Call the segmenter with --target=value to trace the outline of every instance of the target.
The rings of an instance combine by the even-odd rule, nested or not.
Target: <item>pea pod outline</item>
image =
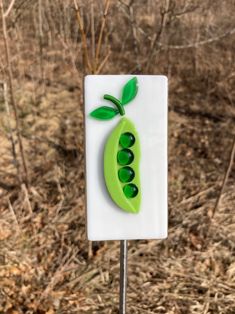
[[[138,213],[140,208],[141,195],[140,184],[139,166],[140,156],[140,150],[139,137],[134,125],[130,120],[124,117],[114,129],[107,140],[104,151],[104,175],[107,188],[113,200],[119,207],[128,212],[134,213]],[[138,193],[135,197],[130,199],[126,197],[123,191],[124,184],[121,183],[118,176],[118,171],[121,167],[117,161],[117,153],[119,149],[119,141],[121,134],[128,131],[134,133],[135,141],[134,145],[131,148],[135,157],[133,161],[129,166],[134,170],[135,176],[131,183],[135,184],[138,188]]]
[[[99,120],[110,120],[119,113],[122,117],[117,126],[112,131],[108,138],[104,148],[103,160],[105,184],[108,191],[112,199],[118,206],[120,208],[126,212],[133,213],[138,213],[140,209],[141,199],[140,174],[139,163],[140,165],[140,142],[138,133],[132,121],[125,117],[124,118],[125,112],[124,106],[134,99],[138,91],[137,78],[133,76],[125,85],[122,91],[122,96],[121,100],[107,94],[104,95],[104,99],[112,102],[116,108],[105,106],[100,107],[92,111],[89,116]],[[123,167],[118,164],[117,155],[118,151],[122,148],[119,142],[121,135],[126,132],[130,132],[134,135],[135,141],[133,145],[130,149],[133,153],[134,159],[129,166],[133,169],[135,176],[130,182],[126,183],[121,182],[118,175],[118,170]],[[125,184],[134,184],[138,189],[137,195],[131,198],[128,198],[123,191]]]

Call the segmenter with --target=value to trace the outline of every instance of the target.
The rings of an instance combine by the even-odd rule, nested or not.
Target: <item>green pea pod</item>
[[[120,114],[122,117],[118,125],[114,129],[109,136],[104,149],[104,176],[107,189],[113,201],[124,211],[132,213],[139,213],[141,201],[140,180],[139,168],[140,156],[140,143],[138,134],[134,125],[130,120],[124,117],[125,113],[124,106],[133,100],[137,94],[138,89],[136,76],[126,83],[122,91],[122,96],[120,100],[110,95],[104,95],[104,99],[112,102],[116,108],[105,106],[100,107],[92,111],[89,116],[99,120],[109,120]]]
[[[140,202],[141,198],[140,187],[139,166],[140,154],[140,147],[138,134],[133,123],[127,118],[122,118],[118,125],[114,129],[110,135],[106,143],[104,151],[104,174],[106,185],[110,195],[113,200],[119,207],[128,212],[134,213],[138,213],[140,208]],[[133,154],[134,158],[130,160],[130,163],[124,160],[124,165],[120,165],[118,161],[118,152],[123,151],[123,147],[120,142],[121,135],[126,133],[133,135],[135,140],[134,144],[129,149]],[[119,175],[122,169],[127,168],[126,165],[134,172],[134,178],[130,177],[130,181],[126,179],[127,182],[121,183],[122,177]],[[133,195],[131,192],[131,187],[133,187]]]

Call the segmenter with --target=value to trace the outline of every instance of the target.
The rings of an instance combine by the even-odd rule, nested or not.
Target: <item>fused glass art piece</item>
[[[165,238],[167,234],[167,80],[165,76],[131,75],[90,75],[85,77],[85,119],[86,149],[86,188],[87,234],[89,240],[108,240]]]

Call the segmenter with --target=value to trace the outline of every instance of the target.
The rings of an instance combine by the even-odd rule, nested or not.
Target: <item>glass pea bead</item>
[[[134,171],[131,167],[127,166],[120,168],[118,172],[119,179],[122,183],[126,183],[130,182],[134,179],[135,175]]]
[[[126,197],[129,198],[134,198],[138,193],[138,189],[136,185],[131,183],[132,184],[128,184],[124,186],[123,191]]]
[[[133,134],[129,132],[126,132],[122,134],[120,138],[119,143],[123,148],[128,148],[133,146],[135,142],[135,138]]]
[[[131,164],[134,159],[134,156],[132,151],[128,149],[123,149],[118,152],[117,157],[118,162],[121,166],[125,166]]]

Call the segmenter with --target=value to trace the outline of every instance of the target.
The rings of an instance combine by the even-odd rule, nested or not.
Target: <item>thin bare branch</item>
[[[166,0],[165,7],[161,9],[161,17],[160,26],[158,32],[156,33],[154,38],[151,44],[150,51],[147,57],[146,71],[148,71],[150,65],[151,65],[153,57],[155,53],[155,48],[158,46],[165,28],[166,23],[167,19],[167,15],[169,11],[170,4],[170,0]]]
[[[93,70],[94,72],[96,68],[95,59],[95,33],[94,16],[94,4],[93,0],[91,2],[91,47],[92,63]]]
[[[140,49],[139,48],[139,42],[137,34],[137,30],[138,28],[135,21],[135,17],[133,7],[133,1],[132,1],[128,4],[124,2],[121,0],[119,0],[120,4],[126,7],[127,11],[126,13],[124,10],[124,13],[129,21],[131,25],[132,35],[134,43],[134,50],[136,55],[138,55]]]
[[[29,214],[29,215],[31,218],[33,214],[33,210],[30,202],[30,198],[29,195],[28,190],[25,184],[22,184],[21,187],[24,194],[24,201],[27,207]]]
[[[74,0],[74,4],[76,12],[76,15],[80,31],[82,39],[82,44],[84,56],[86,64],[87,67],[90,72],[92,72],[92,67],[89,58],[87,44],[87,40],[86,35],[85,33],[83,24],[80,12],[80,9],[76,0]]]
[[[15,1],[16,0],[12,0],[8,8],[4,14],[4,18],[8,18],[7,17],[10,13],[14,5]]]
[[[43,86],[43,94],[45,94],[44,74],[44,70],[43,53],[43,29],[42,12],[42,0],[38,0],[38,32],[39,50],[39,55],[40,73],[40,79]]]
[[[108,53],[99,66],[95,73],[98,74],[99,74],[107,62],[111,54],[111,51],[108,51]]]
[[[213,218],[219,206],[221,199],[222,196],[224,192],[225,187],[231,171],[232,169],[233,164],[235,155],[235,135],[234,138],[230,155],[230,157],[227,169],[225,173],[221,189],[218,197],[216,201],[216,203],[211,214],[211,218]]]
[[[78,70],[76,64],[76,57],[72,50],[69,46],[67,42],[65,42],[64,37],[63,39],[61,35],[58,35],[58,37],[62,45],[66,51],[68,51],[69,56],[72,64],[72,70],[74,71],[72,71],[75,76],[78,80],[78,83],[80,83],[80,78],[78,78],[77,73]]]
[[[3,87],[4,103],[6,114],[7,123],[7,127],[9,132],[8,136],[11,144],[11,148],[14,166],[15,166],[17,174],[17,177],[19,181],[20,183],[22,179],[21,178],[19,164],[16,151],[15,142],[13,134],[13,130],[11,125],[10,110],[8,100],[8,92],[7,83],[5,82],[3,82]]]
[[[18,110],[17,105],[15,101],[15,97],[14,92],[13,83],[12,66],[10,61],[11,59],[9,46],[8,41],[8,36],[7,31],[6,20],[4,14],[3,4],[3,0],[0,0],[0,7],[2,19],[3,38],[4,42],[5,54],[7,66],[8,79],[9,83],[9,88],[11,100],[11,103],[13,108],[14,116],[16,124],[16,131],[17,137],[19,144],[20,154],[22,162],[23,169],[24,175],[24,179],[27,187],[29,187],[29,178],[24,149],[21,134],[20,127],[20,123],[18,115]]]
[[[19,233],[21,231],[19,223],[14,210],[10,200],[8,197],[7,201],[8,199],[8,206],[14,220],[16,228],[17,233]]]
[[[105,5],[105,7],[102,20],[99,36],[97,46],[96,54],[95,59],[95,63],[97,67],[98,64],[99,57],[101,46],[103,35],[103,34],[105,27],[106,19],[110,3],[110,0],[106,0]]]
[[[232,29],[227,31],[220,35],[204,40],[192,43],[191,43],[184,45],[166,45],[159,43],[157,44],[164,49],[164,48],[169,49],[176,49],[176,50],[192,48],[196,48],[200,46],[215,42],[220,40],[226,37],[234,34],[235,32],[235,28]]]

